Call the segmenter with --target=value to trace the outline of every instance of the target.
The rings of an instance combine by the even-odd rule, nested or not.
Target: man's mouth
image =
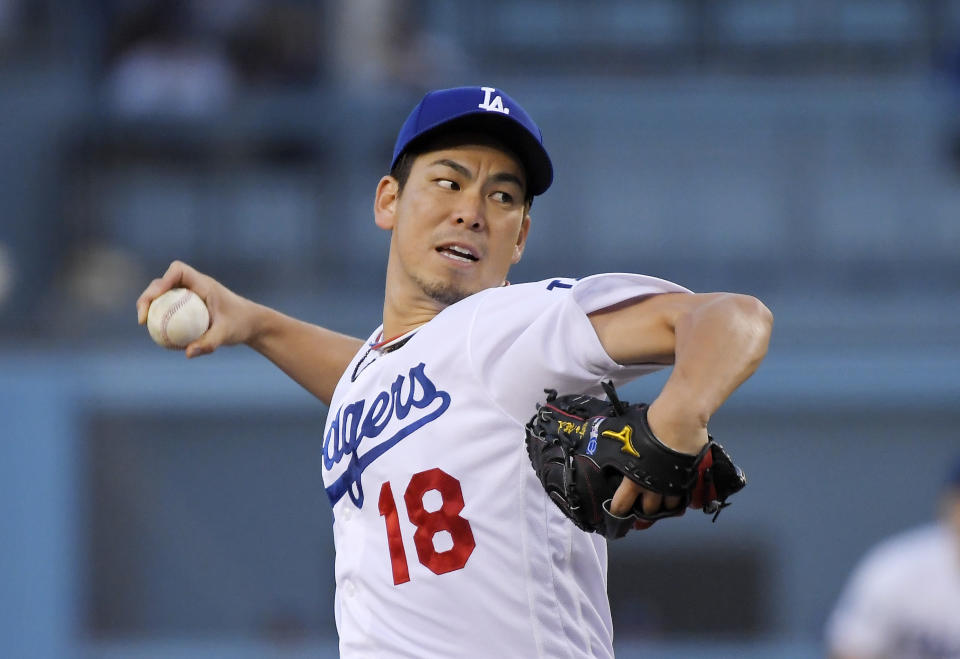
[[[445,245],[436,248],[437,252],[451,259],[463,262],[475,262],[479,260],[479,257],[475,255],[472,251],[467,248],[457,245]]]

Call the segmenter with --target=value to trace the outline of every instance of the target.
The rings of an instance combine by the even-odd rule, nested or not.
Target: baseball
[[[149,308],[147,318],[147,327],[151,337],[158,345],[171,349],[183,349],[206,332],[209,325],[209,312],[203,300],[191,290],[186,288],[174,288],[154,299]]]

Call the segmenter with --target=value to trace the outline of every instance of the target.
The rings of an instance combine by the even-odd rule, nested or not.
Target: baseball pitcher
[[[191,358],[227,345],[245,344],[257,350],[330,407],[322,439],[322,476],[335,518],[336,584],[335,613],[342,657],[613,657],[613,632],[606,590],[606,542],[692,507],[716,515],[745,483],[744,475],[708,433],[708,420],[729,395],[755,371],[766,352],[773,319],[754,297],[725,293],[695,294],[674,283],[638,274],[601,274],[577,280],[555,275],[536,282],[507,285],[507,270],[522,257],[531,229],[531,203],[552,183],[553,169],[538,127],[521,106],[499,88],[467,87],[429,92],[413,110],[399,131],[389,172],[375,187],[374,221],[391,235],[381,324],[362,340],[304,323],[243,298],[185,264],[176,261],[136,301],[142,324],[151,300],[173,287],[189,287],[201,296],[210,310],[210,330],[185,349]],[[619,400],[615,386],[670,364],[674,368],[661,392],[648,406]]]

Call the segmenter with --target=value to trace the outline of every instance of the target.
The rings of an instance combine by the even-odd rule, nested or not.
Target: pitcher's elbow
[[[754,296],[743,294],[732,294],[728,302],[733,308],[733,314],[737,320],[732,324],[741,332],[752,337],[751,343],[755,346],[760,358],[765,355],[772,331],[773,325],[773,314],[764,303]]]

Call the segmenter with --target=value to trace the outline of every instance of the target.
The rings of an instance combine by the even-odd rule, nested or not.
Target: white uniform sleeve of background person
[[[468,344],[471,350],[470,360],[494,401],[516,420],[525,423],[532,415],[537,401],[542,400],[544,388],[556,389],[560,394],[579,393],[603,395],[598,383],[609,378],[620,384],[664,367],[658,364],[623,366],[613,361],[603,348],[587,314],[632,299],[655,294],[690,291],[676,284],[649,276],[617,273],[590,276],[581,280],[555,279],[487,291],[486,298],[477,305]]]
[[[889,629],[891,610],[891,596],[896,590],[896,584],[900,577],[897,573],[895,556],[882,552],[870,554],[854,571],[827,625],[827,640],[829,648],[838,653],[868,657],[885,655],[890,643],[887,633]]]
[[[960,656],[960,563],[956,543],[944,527],[926,526],[889,539],[870,551],[854,571],[827,623],[826,642],[832,652],[853,656],[874,657],[900,656],[927,657]]]

